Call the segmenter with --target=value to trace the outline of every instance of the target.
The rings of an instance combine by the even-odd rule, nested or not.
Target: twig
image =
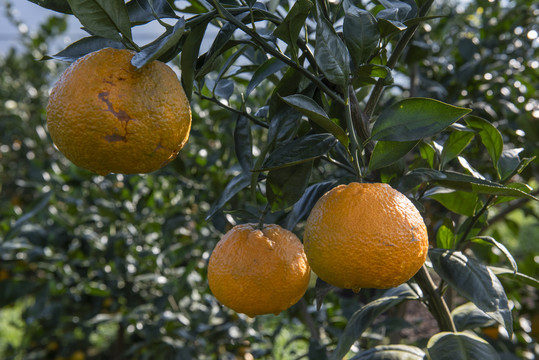
[[[271,47],[261,36],[237,19],[216,0],[211,0],[212,4],[223,18],[227,20],[252,38],[257,43],[261,46],[264,51],[293,68],[299,71],[310,80],[314,83],[330,97],[334,100],[344,106],[344,100],[336,93],[325,84],[319,78],[303,67],[299,65],[294,61],[285,55]]]
[[[269,124],[268,124],[245,112],[231,107],[224,104],[214,97],[209,97],[204,95],[199,92],[194,92],[202,99],[207,100],[212,102],[227,110],[246,117],[254,123],[260,126],[265,128],[269,128]]]
[[[409,27],[397,43],[393,52],[387,62],[386,66],[391,69],[394,68],[399,58],[414,35],[420,24],[416,24]],[[372,117],[374,110],[383,91],[385,79],[379,78],[376,83],[367,102],[364,113],[369,120]],[[422,17],[426,15],[435,0],[429,0],[419,9],[418,17]]]

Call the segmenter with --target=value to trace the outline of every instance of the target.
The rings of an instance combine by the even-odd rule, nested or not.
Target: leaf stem
[[[393,52],[387,62],[386,66],[391,69],[393,69],[411,39],[419,26],[419,23],[409,27],[397,43]],[[375,108],[383,91],[385,79],[379,78],[376,83],[367,102],[364,113],[369,120],[372,116]],[[422,17],[426,15],[435,0],[427,0],[419,10],[418,17]]]
[[[450,311],[443,297],[440,292],[438,292],[432,279],[425,265],[423,265],[414,277],[415,280],[426,296],[427,303],[426,304],[429,310],[436,320],[441,331],[445,331],[456,332],[456,328],[452,319]]]
[[[294,61],[269,45],[261,36],[237,19],[216,0],[211,0],[212,4],[223,18],[227,20],[252,38],[255,42],[259,44],[263,50],[293,68],[301,72],[306,77],[314,83],[330,97],[334,100],[344,106],[344,100],[336,93],[332,90],[310,71],[299,65]]]

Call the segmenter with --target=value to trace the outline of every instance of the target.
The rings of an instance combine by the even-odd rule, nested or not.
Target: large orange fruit
[[[208,280],[211,291],[220,302],[237,312],[246,314],[251,317],[263,314],[277,314],[295,304],[305,294],[310,278],[310,270],[301,241],[291,232],[275,224],[265,224],[260,230],[256,224],[242,224],[234,227],[224,235],[218,243],[210,256],[208,270]]]
[[[172,69],[162,62],[154,61],[137,70],[130,62],[135,52],[123,49],[105,48],[82,57],[69,66],[52,89],[47,107],[47,124],[52,140],[58,148],[70,161],[79,166],[103,175],[110,173],[148,173],[160,168],[175,158],[188,139],[191,123],[191,114],[190,105],[178,78]]]
[[[410,279],[422,266],[427,256],[428,244],[427,231],[421,215],[409,199],[386,184],[352,183],[348,185],[340,185],[323,195],[314,206],[307,220],[304,235],[305,252],[312,270],[323,280],[337,287],[352,289],[357,292],[361,288],[387,288],[394,287]]]

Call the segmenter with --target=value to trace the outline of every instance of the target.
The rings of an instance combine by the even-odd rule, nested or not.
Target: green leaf
[[[161,36],[156,40],[147,46],[141,51],[134,55],[130,63],[137,68],[141,68],[152,61],[158,59],[164,62],[168,61],[175,57],[179,51],[179,47],[180,41],[185,31],[185,22],[184,18],[180,18],[176,23],[173,28],[169,29]]]
[[[297,54],[297,40],[302,29],[305,25],[305,21],[311,10],[313,3],[308,0],[299,0],[294,2],[294,4],[284,19],[276,28],[273,32],[273,35],[287,43],[293,50],[293,54]]]
[[[338,288],[328,283],[321,279],[322,278],[317,277],[316,279],[315,288],[315,299],[317,311],[319,311],[321,307],[326,296],[332,291],[338,289]]]
[[[435,168],[436,161],[438,158],[438,153],[434,146],[433,147],[434,143],[433,141],[429,143],[422,141],[419,144],[419,151],[421,158],[425,159],[429,165],[430,168]]]
[[[252,148],[252,138],[250,122],[246,117],[239,115],[237,119],[236,124],[234,131],[234,147],[237,159],[244,172],[248,172],[251,171],[253,163]]]
[[[335,31],[330,23],[320,15],[317,20],[316,37],[316,43],[314,53],[316,62],[322,72],[328,80],[334,84],[339,86],[343,89],[347,88],[350,73],[349,66],[350,61],[348,51],[345,45]]]
[[[416,140],[435,135],[449,126],[471,111],[470,109],[463,108],[450,105],[437,100],[425,98],[409,98],[396,103],[383,110],[374,124],[372,131],[372,139],[376,140],[397,141],[407,141]]]
[[[509,334],[512,334],[513,329],[511,311],[509,307],[507,297],[503,287],[499,280],[489,268],[473,259],[466,257],[462,252],[438,249],[429,249],[429,257],[435,270],[439,276],[455,289],[461,296],[473,302],[476,306],[505,327]]]
[[[495,275],[500,276],[506,276],[508,277],[539,289],[539,280],[528,275],[518,272],[515,274],[513,270],[504,268],[498,267],[489,266],[489,268]]]
[[[376,19],[370,12],[359,8],[351,4],[345,10],[345,14],[343,28],[344,39],[355,65],[358,66],[364,63],[377,51],[380,40],[380,35]]]
[[[462,305],[461,305],[454,309],[451,313],[455,326],[458,331],[470,330],[474,329],[478,327],[485,327],[494,325],[497,322],[494,320],[483,311],[471,302],[468,302]]]
[[[437,247],[445,249],[452,249],[455,247],[456,241],[453,222],[449,219],[445,218],[443,222],[439,227],[436,234],[436,239]]]
[[[483,242],[486,242],[497,247],[507,258],[509,261],[513,269],[515,275],[517,274],[518,270],[518,266],[515,260],[512,255],[506,247],[501,243],[497,241],[492,237],[488,236],[476,236],[470,239],[470,240],[474,241],[479,240]]]
[[[54,192],[50,191],[45,193],[39,198],[37,202],[30,211],[28,211],[23,215],[17,219],[13,225],[7,232],[4,238],[5,241],[18,232],[18,231],[22,226],[24,224],[33,217],[45,209],[49,204]]]
[[[338,342],[337,347],[331,357],[331,359],[338,360],[342,359],[348,352],[354,343],[379,315],[406,300],[414,300],[418,299],[417,293],[412,290],[408,284],[403,284],[396,288],[386,291],[383,296],[363,306],[351,316]]]
[[[353,72],[354,80],[354,84],[373,84],[376,82],[376,78],[381,78],[385,80],[383,85],[388,85],[392,83],[393,79],[391,69],[386,66],[375,64],[365,64],[355,68]]]
[[[210,219],[216,213],[231,199],[238,193],[245,188],[250,185],[251,181],[251,174],[244,172],[233,178],[227,185],[225,189],[218,200],[214,204],[211,208],[206,217],[206,220]]]
[[[131,25],[127,9],[124,0],[67,0],[72,10],[74,15],[78,18],[81,23],[91,34],[117,41],[122,41],[121,35],[128,39],[132,39],[131,29]]]
[[[404,142],[390,141],[378,141],[375,146],[372,153],[369,163],[369,172],[392,164],[399,160],[407,154],[417,145],[418,141],[408,141]]]
[[[391,345],[378,345],[368,350],[360,352],[360,353],[349,359],[352,360],[422,360],[426,359],[426,355],[424,351],[417,347],[408,345],[396,344]]]
[[[539,201],[536,197],[519,189],[501,185],[492,181],[481,179],[468,175],[450,171],[440,171],[429,169],[415,169],[402,177],[398,187],[401,192],[407,192],[421,184],[428,183],[442,186],[447,188],[480,194],[484,194],[500,196],[510,196],[522,198],[523,197],[537,201]]]
[[[281,69],[287,65],[275,58],[270,58],[259,67],[253,74],[245,92],[245,98],[247,98],[254,89],[264,80],[269,76],[274,74],[281,70]]]
[[[292,231],[297,224],[299,222],[306,219],[315,204],[321,196],[331,189],[336,186],[336,181],[325,181],[327,182],[322,182],[312,185],[306,189],[301,197],[294,205],[292,209],[288,215],[285,222],[286,228]]]
[[[487,359],[492,360],[500,359],[499,355],[493,347],[486,341],[472,333],[464,332],[450,333],[452,332],[442,332],[431,337],[427,345],[427,351],[431,359],[442,360],[483,360]]]
[[[445,142],[443,146],[441,157],[441,167],[444,168],[447,163],[458,156],[470,143],[474,137],[474,133],[467,131],[453,131]]]
[[[504,149],[501,154],[498,160],[498,170],[500,177],[501,181],[508,180],[513,175],[520,165],[521,163],[519,156],[519,154],[525,149],[521,148],[516,148],[512,149]]]
[[[125,47],[121,42],[108,39],[96,36],[92,36],[83,38],[71,44],[63,50],[56,54],[51,56],[44,56],[41,60],[55,59],[68,62],[72,62],[92,52],[105,48],[110,47],[108,48],[124,49]]]
[[[284,143],[275,149],[267,158],[259,171],[265,171],[295,165],[307,161],[312,160],[325,155],[335,146],[336,141],[335,137],[329,134],[311,134]]]
[[[498,161],[502,153],[503,147],[503,141],[502,137],[500,133],[491,123],[486,120],[476,116],[469,116],[466,118],[466,122],[469,127],[477,131],[480,137],[483,144],[486,148],[492,160],[495,169],[498,170]]]
[[[477,194],[461,191],[456,191],[452,189],[442,188],[438,187],[425,192],[425,196],[435,200],[451,211],[460,214],[468,216],[473,216],[477,204],[478,198]]]
[[[313,161],[308,161],[295,165],[269,171],[266,182],[267,198],[273,212],[274,211],[283,210],[291,206],[299,200],[307,187],[310,177],[313,165]]]
[[[314,100],[304,95],[296,94],[287,96],[282,99],[285,103],[304,114],[311,120],[324,129],[335,136],[345,147],[348,147],[349,141],[347,134],[342,128],[331,120],[323,109]]]
[[[204,22],[190,29],[190,32],[186,35],[185,42],[182,48],[189,49],[188,51],[182,51],[180,60],[182,84],[185,92],[190,101],[192,96],[193,82],[194,82],[196,65],[201,44],[204,38],[208,22]]]

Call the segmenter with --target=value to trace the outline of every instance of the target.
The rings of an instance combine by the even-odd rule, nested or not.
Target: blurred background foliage
[[[241,171],[234,152],[233,137],[237,116],[219,104],[193,96],[193,129],[189,142],[172,164],[152,174],[96,176],[71,164],[54,148],[45,128],[45,107],[50,86],[67,64],[56,61],[38,61],[49,53],[48,45],[66,31],[66,18],[53,16],[43,20],[37,33],[20,33],[23,50],[9,50],[0,56],[0,297],[0,357],[4,359],[245,359],[260,358],[277,359],[325,359],[324,347],[333,347],[351,314],[374,293],[339,291],[328,294],[320,311],[316,310],[313,286],[299,303],[277,317],[270,315],[251,319],[220,307],[209,291],[206,280],[206,261],[219,236],[238,220],[250,215],[232,211],[256,206],[248,193],[240,193],[227,203],[224,210],[207,221],[206,216],[231,179]],[[523,0],[507,2],[476,0],[465,4],[457,2],[436,2],[432,13],[445,16],[423,24],[394,75],[395,83],[384,95],[381,106],[403,97],[423,96],[474,109],[476,114],[492,122],[502,134],[507,154],[522,149],[521,158],[538,155],[539,96],[539,3]],[[492,210],[490,225],[482,232],[504,242],[518,262],[520,273],[539,274],[538,204],[525,199],[509,201]],[[515,334],[511,339],[498,326],[474,330],[509,359],[531,359],[538,355],[539,315],[537,290],[506,277],[501,278],[514,310]],[[385,315],[362,337],[361,347],[385,344],[390,339],[421,346],[437,331],[433,318],[422,308],[409,309],[405,318],[399,310]],[[469,164],[455,159],[447,167],[465,171],[492,172],[490,161],[477,137],[465,151]],[[489,264],[508,267],[506,258],[494,247],[474,243],[468,245]],[[432,218],[426,219],[433,230],[446,223],[447,210],[431,199],[424,204]],[[437,139],[420,144],[422,150],[409,154],[408,163],[429,163],[429,149],[437,149]],[[265,106],[256,99],[267,99],[272,85],[263,83],[248,101],[254,110]],[[537,160],[522,173],[519,181],[537,187],[538,169]],[[400,163],[381,170],[387,178],[400,177],[406,169]],[[229,100],[230,107],[238,107],[243,103],[237,90]],[[265,135],[253,124],[255,150]],[[235,76],[236,87],[246,87],[245,77]],[[267,222],[283,217],[280,212],[268,215]],[[315,180],[326,177],[322,166]]]

